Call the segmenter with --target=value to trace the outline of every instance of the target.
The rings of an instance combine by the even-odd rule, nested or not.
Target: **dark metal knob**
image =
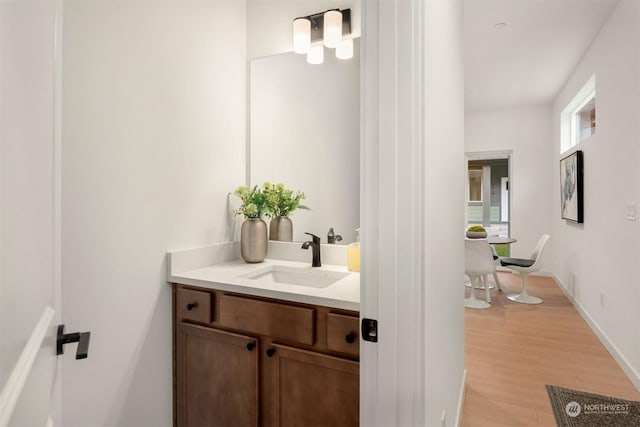
[[[256,344],[255,342],[249,342],[246,346],[247,350],[250,351],[251,351],[255,348]]]
[[[187,310],[191,311],[192,309],[197,307],[198,306],[197,302],[193,302],[195,303],[188,303],[186,307],[187,309]]]
[[[349,334],[345,336],[345,341],[350,344],[354,343],[355,340],[357,336],[355,333],[349,333]]]
[[[274,354],[275,354],[276,350],[272,348],[268,348],[266,352],[267,356],[271,358]]]

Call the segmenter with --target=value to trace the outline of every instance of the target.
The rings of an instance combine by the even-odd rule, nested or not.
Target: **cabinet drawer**
[[[212,310],[211,308],[212,294],[208,292],[178,288],[177,291],[176,314],[177,319],[184,319],[204,323],[210,323],[212,320]]]
[[[359,355],[359,319],[358,317],[332,313],[327,313],[327,348],[331,351],[339,352],[357,356]]]
[[[315,310],[311,308],[300,307],[257,300],[229,295],[220,295],[219,318],[220,325],[244,331],[283,339],[304,344],[313,345],[315,338],[314,334],[315,318]]]

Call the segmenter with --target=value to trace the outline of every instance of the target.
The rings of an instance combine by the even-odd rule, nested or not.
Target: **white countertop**
[[[309,262],[301,262],[276,259],[267,259],[261,263],[249,264],[240,259],[234,259],[204,267],[186,271],[174,272],[170,271],[167,277],[168,282],[237,293],[309,304],[318,305],[347,310],[359,311],[360,293],[360,274],[348,271],[346,267],[341,265],[325,265],[315,268],[311,267]],[[247,275],[254,271],[260,270],[273,265],[308,269],[345,272],[349,275],[324,288],[318,288],[277,283],[263,282],[239,276]]]

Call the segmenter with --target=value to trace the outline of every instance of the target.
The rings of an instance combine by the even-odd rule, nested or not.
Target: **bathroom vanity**
[[[359,273],[348,273],[344,266],[329,265],[313,270],[308,262],[269,259],[261,264],[247,264],[233,257],[233,248],[227,247],[227,256],[216,255],[217,261],[208,266],[192,265],[178,255],[170,259],[168,280],[171,284],[173,295],[174,381],[174,426],[302,426],[306,425],[355,426],[359,425]],[[200,255],[200,264],[213,257]]]

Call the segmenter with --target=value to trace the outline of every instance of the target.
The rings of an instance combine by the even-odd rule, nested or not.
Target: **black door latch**
[[[88,352],[90,337],[90,332],[72,333],[64,334],[64,325],[58,325],[57,333],[56,352],[58,356],[64,353],[63,346],[66,344],[74,342],[78,342],[76,354],[76,359],[86,359],[88,356]]]
[[[361,325],[361,335],[363,340],[373,342],[378,342],[378,324],[377,320],[373,319],[363,318]]]

